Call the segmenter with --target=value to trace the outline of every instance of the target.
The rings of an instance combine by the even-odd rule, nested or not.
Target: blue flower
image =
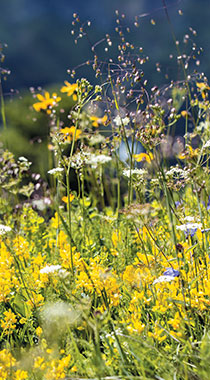
[[[164,273],[162,274],[166,276],[178,277],[180,276],[180,272],[179,271],[174,269],[171,267],[167,268],[166,269]]]
[[[177,208],[182,205],[182,202],[178,201],[175,201],[175,207]]]

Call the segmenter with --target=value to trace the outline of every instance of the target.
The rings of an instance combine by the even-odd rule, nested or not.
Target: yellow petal
[[[63,202],[67,204],[68,202],[68,197],[67,196],[63,196],[62,199]],[[75,197],[73,194],[69,194],[69,199],[71,203]]]
[[[40,94],[38,94],[35,96],[39,99],[38,100],[42,101],[41,102],[45,100],[44,96]]]
[[[145,161],[149,163],[154,159],[152,158],[154,158],[152,153],[146,154],[148,153],[142,153],[134,155],[135,160],[138,162]]]

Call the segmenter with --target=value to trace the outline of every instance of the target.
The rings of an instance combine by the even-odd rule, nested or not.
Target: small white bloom
[[[129,117],[125,117],[123,118],[118,115],[114,118],[114,124],[115,122],[116,126],[119,126],[124,125],[124,126],[129,124],[130,120]]]
[[[0,224],[0,235],[2,235],[6,233],[11,231],[12,229],[8,226],[7,226]]]
[[[208,148],[210,147],[210,140],[206,141],[207,142],[203,145],[203,149]]]
[[[32,201],[32,205],[38,209],[38,210],[43,211],[45,208],[46,210],[47,205],[44,200],[45,199],[35,199],[33,200]]]
[[[137,169],[131,169],[133,170],[128,169],[124,169],[122,174],[126,177],[128,177],[129,179],[130,175],[132,176],[136,175],[139,176],[143,176],[148,172],[144,169],[139,169],[135,168]]]
[[[28,162],[27,158],[26,158],[23,156],[22,156],[18,158],[19,161]]]
[[[174,281],[173,280],[177,277],[165,275],[163,275],[159,277],[155,280],[154,279],[153,285],[157,283],[168,282]]]
[[[96,168],[99,165],[104,164],[111,161],[111,157],[101,154],[102,155],[95,155],[93,153],[88,161],[89,165],[90,164],[92,168]]]
[[[71,167],[78,169],[84,165],[89,165],[93,168],[95,168],[99,165],[104,164],[110,161],[111,161],[111,157],[101,154],[102,155],[97,155],[93,153],[87,152],[80,152],[73,156],[71,164]]]
[[[23,156],[22,156],[18,158],[18,161],[21,166],[24,166],[24,168],[29,168],[31,166],[32,162],[29,162],[28,159]]]
[[[92,154],[88,152],[84,152],[83,151],[79,152],[74,155],[73,156],[71,162],[71,167],[75,168],[73,169],[78,169],[82,167],[83,165],[87,164],[87,162],[89,158],[91,155]]]
[[[171,177],[184,177],[184,179],[187,175],[187,172],[184,170],[176,166],[175,167],[171,167],[170,170],[169,169],[166,173],[165,172],[166,176]]]
[[[55,175],[63,172],[65,170],[63,168],[57,167],[58,168],[54,168],[48,171],[48,174]]]
[[[46,274],[53,273],[57,271],[61,270],[62,267],[59,265],[47,265],[39,271],[41,272],[39,273]]]
[[[188,223],[178,226],[176,226],[176,229],[184,232],[195,230],[202,228],[202,224],[200,223]]]

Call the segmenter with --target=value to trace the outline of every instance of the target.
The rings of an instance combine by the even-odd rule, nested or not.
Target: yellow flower
[[[2,368],[1,366],[4,366],[6,370],[7,369],[11,369],[11,367],[15,366],[16,362],[16,360],[9,351],[10,350],[4,349],[0,351],[0,371]]]
[[[73,94],[73,100],[75,101],[77,100],[77,96],[76,92],[77,94],[78,85],[76,83],[72,84],[71,85],[68,81],[64,81],[65,85],[66,86],[64,86],[59,90],[63,93],[67,92],[67,96],[72,96]]]
[[[112,242],[114,247],[116,248],[118,243],[121,242],[121,232],[119,231],[113,231],[112,236]]]
[[[128,329],[131,333],[135,332],[139,332],[137,333],[141,334],[145,327],[145,324],[142,323],[139,317],[139,313],[138,315],[134,314],[131,315],[131,320],[128,322],[130,322],[127,328],[128,328]]]
[[[15,315],[11,310],[10,308],[9,311],[5,311],[3,314],[5,315],[5,321],[4,319],[1,323],[1,327],[7,332],[5,333],[9,333],[10,330],[15,329],[16,325],[14,324],[18,321],[17,320]]]
[[[63,135],[64,136],[64,140],[65,142],[69,142],[73,141],[75,135],[75,141],[79,139],[82,132],[82,131],[73,126],[70,127],[66,127],[60,130],[60,131]]]
[[[71,368],[71,372],[77,372],[77,370],[78,370],[76,366],[75,365]]]
[[[0,302],[5,302],[11,291],[16,281],[13,262],[14,261],[12,257],[9,252],[8,252],[4,243],[1,243],[0,246],[1,253],[0,268],[1,277],[0,278]]]
[[[22,324],[25,324],[27,321],[27,319],[23,317],[18,321]]]
[[[50,93],[46,91],[45,90],[44,95],[38,94],[35,96],[38,98],[39,102],[33,104],[33,108],[38,112],[42,111],[46,111],[49,115],[51,112],[51,108],[57,104],[61,99],[62,98],[58,97],[56,93],[53,93],[51,98]]]
[[[40,337],[43,331],[41,327],[39,325],[36,329],[36,334],[39,338]]]
[[[33,291],[32,298],[26,302],[27,304],[33,308],[39,307],[43,305],[44,303],[44,298],[40,293],[38,294]]]
[[[135,160],[138,162],[145,161],[149,163],[151,163],[151,162],[154,158],[153,154],[151,153],[142,153],[134,155]]]
[[[174,318],[172,318],[167,322],[174,328],[172,329],[178,330],[180,328],[181,320],[180,314],[177,311],[174,316]]]
[[[41,370],[45,369],[45,365],[44,361],[45,361],[44,357],[41,357],[39,356],[35,358],[33,367],[35,368],[33,369],[41,369]]]
[[[28,373],[26,371],[18,369],[19,370],[16,370],[14,375],[16,375],[12,378],[15,380],[27,380],[28,378]]]
[[[94,127],[98,127],[101,123],[102,124],[104,125],[107,120],[107,115],[105,115],[101,118],[96,116],[90,116],[91,122],[92,120],[92,124]]]
[[[185,152],[179,154],[178,157],[180,159],[191,158],[195,158],[193,157],[197,156],[198,152],[198,149],[194,149],[189,145],[187,145],[186,148],[187,148]]]
[[[155,324],[154,328],[154,332],[148,332],[148,336],[149,336],[155,339],[160,343],[166,339],[167,337],[168,336],[164,335],[164,330],[156,324]]]
[[[185,118],[187,118],[189,115],[188,111],[184,110],[182,111],[181,112],[181,116]]]
[[[62,201],[66,203],[67,205],[68,201],[68,196],[63,196],[62,199]],[[71,203],[75,197],[74,195],[70,193],[69,195],[69,199]]]
[[[26,260],[28,260],[30,255],[29,254],[29,244],[22,236],[18,236],[18,234],[13,241],[14,247],[14,251],[15,253],[21,261]]]
[[[207,95],[207,90],[210,90],[210,88],[206,83],[202,82],[196,82],[196,87],[197,85],[198,89],[201,93],[203,99],[206,99]]]

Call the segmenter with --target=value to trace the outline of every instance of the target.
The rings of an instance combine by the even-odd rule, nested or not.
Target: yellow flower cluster
[[[44,111],[48,114],[51,114],[53,107],[57,105],[57,103],[61,101],[61,98],[56,95],[58,94],[54,93],[53,93],[51,97],[49,93],[50,92],[45,91],[44,94],[45,95],[39,94],[36,95],[39,102],[33,104],[33,107],[37,112]]]
[[[76,315],[72,329],[77,331],[75,335],[87,338],[94,323],[87,318],[87,314],[94,318],[101,318],[105,327],[110,330],[110,326],[106,319],[114,315],[114,322],[125,334],[142,336],[152,344],[165,345],[171,340],[180,343],[187,339],[188,330],[194,330],[196,317],[207,318],[210,302],[210,287],[209,283],[210,271],[208,251],[203,251],[203,244],[210,245],[210,239],[198,228],[195,233],[196,244],[193,244],[193,236],[186,237],[183,231],[179,229],[175,230],[176,247],[170,236],[170,222],[164,209],[160,221],[157,217],[161,207],[158,203],[153,202],[153,223],[136,228],[131,231],[132,227],[125,224],[125,219],[116,225],[116,220],[100,221],[98,226],[99,236],[104,245],[97,246],[94,239],[95,231],[91,223],[87,226],[86,237],[83,244],[78,245],[80,249],[72,243],[68,231],[63,225],[60,216],[56,213],[47,224],[31,207],[25,206],[19,218],[19,232],[9,239],[3,236],[0,245],[0,266],[1,272],[0,289],[1,315],[1,336],[10,340],[29,329],[41,342],[47,325],[37,325],[34,321],[37,314],[42,312],[47,302],[56,302],[64,297],[66,305],[76,305],[79,311]],[[33,357],[33,370],[38,379],[41,373],[45,379],[62,379],[68,374],[77,371],[77,363],[74,359],[70,350],[63,351],[61,357],[53,347],[48,350],[47,346],[42,350],[37,350]],[[11,354],[7,355],[11,367],[5,364],[6,350],[1,350],[0,360],[3,364],[0,374],[0,379],[7,379],[9,368],[13,370],[14,380],[29,379],[25,368],[19,368]],[[76,242],[82,239],[78,225],[79,215],[72,210],[72,233]],[[112,346],[115,354],[113,334],[108,334],[104,347]],[[110,358],[105,349],[104,360],[107,366]],[[71,323],[67,317],[66,334]],[[190,205],[195,200],[188,194]],[[126,239],[129,231],[130,247]],[[59,311],[53,310],[56,319]],[[187,202],[185,212],[189,212]],[[202,223],[207,224],[205,217]],[[73,269],[71,258],[73,256]]]
[[[110,271],[105,268],[101,265],[98,257],[90,260],[89,265],[82,261],[81,262],[81,266],[78,272],[76,280],[76,290],[83,290],[90,294],[96,293],[99,298],[103,298],[103,294],[105,293],[107,298],[107,307],[109,304],[109,307],[116,306],[119,304],[120,291],[119,284],[115,271]]]
[[[19,369],[16,369],[16,360],[12,355],[7,349],[4,349],[0,351],[0,380],[9,380],[7,379],[16,380],[27,380],[29,379],[27,371]]]

